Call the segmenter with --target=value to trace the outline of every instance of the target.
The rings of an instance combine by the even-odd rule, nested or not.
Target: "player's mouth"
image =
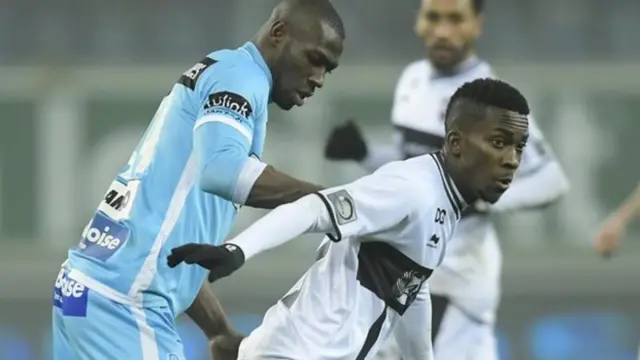
[[[455,52],[456,51],[454,47],[445,45],[435,45],[430,48],[430,53],[431,51],[432,56],[439,58],[449,58],[454,56]]]
[[[305,91],[295,91],[294,101],[297,106],[302,106],[304,103],[304,99],[312,96],[313,95],[311,92]]]
[[[497,188],[503,191],[506,191],[509,187],[513,179],[513,177],[511,176],[507,176],[499,178],[495,181],[495,183]]]

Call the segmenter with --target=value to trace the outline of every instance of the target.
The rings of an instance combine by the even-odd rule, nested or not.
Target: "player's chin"
[[[453,69],[457,64],[457,57],[455,52],[442,50],[440,51],[435,50],[429,53],[429,58],[432,64],[438,69],[445,71],[449,71]]]
[[[288,100],[278,101],[274,101],[279,108],[286,111],[292,109],[295,104],[292,100],[286,99]]]
[[[482,200],[491,204],[493,204],[497,202],[504,193],[506,190],[505,188],[497,187],[491,187],[489,188],[484,190],[480,195],[481,200]]]

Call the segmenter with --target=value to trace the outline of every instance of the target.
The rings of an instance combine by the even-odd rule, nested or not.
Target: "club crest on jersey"
[[[55,282],[53,298],[53,305],[62,310],[63,315],[68,316],[82,317],[86,316],[88,292],[88,288],[72,279],[68,278],[66,269],[64,266],[60,271]]]
[[[350,194],[345,190],[340,190],[333,193],[327,195],[327,198],[332,205],[335,211],[336,218],[339,225],[347,224],[356,220],[357,219],[357,215],[354,201]]]
[[[207,57],[182,74],[178,81],[178,83],[187,87],[192,90],[195,90],[196,84],[199,78],[204,71],[211,65],[216,63],[216,60],[211,59]]]
[[[404,272],[402,276],[397,280],[392,289],[393,293],[396,298],[405,298],[405,305],[407,306],[411,304],[415,299],[427,277],[420,273],[412,270]]]
[[[83,254],[104,261],[110,258],[123,244],[130,237],[130,230],[127,226],[109,218],[98,211],[92,220],[85,228],[82,234],[82,239],[78,247],[78,251]]]
[[[238,94],[230,92],[224,91],[222,92],[217,92],[209,95],[207,101],[204,106],[205,113],[209,113],[217,109],[225,109],[237,114],[244,118],[248,118],[252,113],[252,108],[248,100]]]

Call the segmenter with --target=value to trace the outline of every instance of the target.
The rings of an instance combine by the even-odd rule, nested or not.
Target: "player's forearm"
[[[263,217],[243,232],[227,242],[236,245],[242,249],[246,260],[257,254],[281,245],[307,232],[326,232],[331,230],[332,223],[325,205],[317,195],[311,195],[302,198],[295,202],[280,206]]]
[[[545,165],[534,173],[519,178],[517,175],[510,187],[496,204],[491,207],[492,211],[505,211],[517,209],[532,208],[537,208],[547,206],[551,204],[565,194],[569,189],[569,183],[563,171],[558,162],[552,161]]]
[[[635,218],[640,216],[640,182],[635,190],[628,199],[626,199],[616,212],[616,216],[618,216],[623,222],[627,223],[631,221]]]
[[[305,196],[321,190],[324,187],[296,179],[277,170],[271,166],[267,166],[262,172],[253,185],[249,193],[245,203],[248,206],[259,208],[272,209],[281,205],[293,202]]]
[[[365,157],[360,163],[364,168],[371,172],[376,170],[383,165],[389,162],[401,160],[402,154],[400,149],[397,144],[392,145],[382,146],[369,147],[367,153]]]
[[[210,339],[218,335],[231,333],[232,328],[219,302],[207,284],[203,284],[199,292],[191,306],[186,311],[186,313],[206,335]]]

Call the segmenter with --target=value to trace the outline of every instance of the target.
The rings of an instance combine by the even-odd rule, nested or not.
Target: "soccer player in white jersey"
[[[189,244],[173,249],[168,261],[170,267],[182,268],[180,263],[197,264],[210,270],[209,280],[214,281],[235,271],[252,256],[309,232],[328,234],[319,248],[318,259],[286,295],[268,310],[261,325],[241,343],[238,359],[244,360],[358,360],[371,359],[385,341],[395,335],[404,360],[433,360],[430,332],[431,302],[426,281],[443,259],[451,237],[466,205],[480,199],[489,203],[495,203],[508,188],[519,165],[528,136],[528,105],[526,99],[513,87],[499,80],[479,79],[461,86],[452,97],[446,112],[446,134],[442,149],[438,152],[384,165],[372,174],[349,184],[327,189],[275,209],[241,234],[221,246]]]
[[[482,202],[470,206],[463,216],[443,264],[430,280],[430,286],[434,308],[433,329],[436,357],[440,360],[476,359],[481,360],[496,360],[498,355],[495,334],[495,325],[500,296],[500,283],[502,256],[497,235],[491,219],[492,214],[527,208],[542,208],[560,198],[568,189],[568,182],[562,168],[556,160],[534,120],[530,118],[530,140],[519,171],[509,191],[494,205],[488,206]],[[427,58],[412,62],[403,71],[396,86],[391,118],[395,131],[395,143],[390,146],[368,144],[354,123],[340,126],[333,130],[326,145],[325,156],[333,160],[356,160],[370,172],[389,161],[421,155],[440,147],[444,138],[444,114],[449,97],[463,83],[477,78],[494,77],[492,66],[475,56],[474,45],[481,32],[484,0],[422,0],[416,19],[415,32],[424,42],[427,48]],[[387,352],[394,353],[392,342]],[[396,355],[386,359],[398,359]]]
[[[243,205],[267,208],[294,201],[321,188],[280,173],[260,160],[264,147],[268,116],[267,105],[272,102],[285,110],[302,105],[305,99],[322,86],[327,73],[337,66],[343,48],[344,30],[339,16],[328,0],[282,0],[253,39],[239,48],[214,51],[180,76],[165,98],[126,166],[117,174],[84,231],[77,246],[71,249],[55,283],[52,310],[54,360],[185,360],[182,342],[175,327],[175,318],[183,313],[189,315],[208,337],[223,336],[229,341],[239,341],[206,284],[207,270],[195,267],[176,270],[168,268],[165,259],[171,248],[190,242],[221,244],[231,229],[239,207]]]

